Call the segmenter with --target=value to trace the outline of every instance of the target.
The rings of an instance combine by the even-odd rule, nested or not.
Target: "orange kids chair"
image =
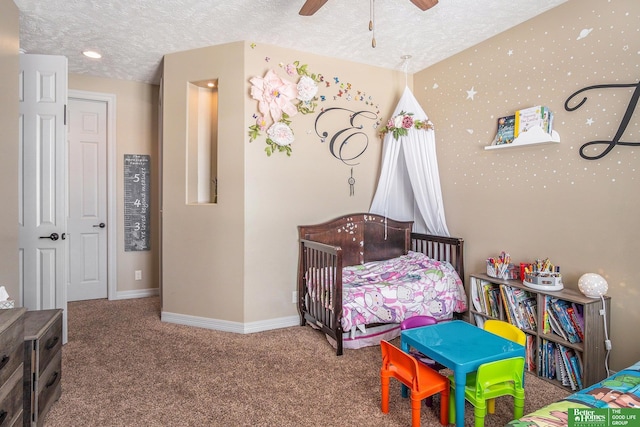
[[[381,380],[381,408],[383,413],[389,413],[389,392],[390,378],[395,378],[408,387],[410,392],[412,415],[412,427],[420,427],[420,417],[421,401],[427,397],[440,393],[440,423],[444,426],[448,426],[449,400],[449,380],[424,364],[419,363],[415,358],[382,339],[380,343],[382,355]]]
[[[428,315],[417,315],[405,319],[400,323],[401,330],[405,330],[420,327],[432,325],[439,323],[437,319]],[[415,349],[411,349],[409,353],[413,356],[420,362],[426,365],[435,371],[439,371],[445,368],[444,366],[426,356]],[[432,405],[432,396],[425,398],[425,405],[431,407]]]

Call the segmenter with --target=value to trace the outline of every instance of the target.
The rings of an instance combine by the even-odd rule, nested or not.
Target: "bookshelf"
[[[557,131],[553,131],[549,134],[543,131],[542,128],[536,126],[527,132],[524,133],[514,139],[512,143],[504,144],[492,144],[484,147],[485,150],[489,150],[520,147],[529,145],[552,144],[560,143],[560,137]]]
[[[527,354],[526,369],[541,378],[571,391],[587,387],[607,377],[605,362],[606,357],[604,320],[601,312],[603,303],[600,298],[594,299],[586,297],[579,292],[571,289],[565,289],[558,291],[543,291],[529,288],[518,280],[505,280],[493,278],[483,273],[470,275],[470,323],[481,327],[486,319],[495,319],[507,321],[519,327],[527,336]],[[606,324],[610,326],[610,297],[605,296]],[[556,319],[557,312],[562,314],[563,310],[567,316],[574,312],[574,322],[578,322],[577,328],[568,316]],[[573,366],[573,371],[578,373],[579,377],[571,376],[570,371],[564,372],[565,365]]]

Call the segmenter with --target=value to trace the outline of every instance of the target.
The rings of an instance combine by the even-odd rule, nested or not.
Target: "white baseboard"
[[[141,298],[155,296],[159,295],[159,288],[152,288],[148,289],[126,291],[122,291],[116,292],[115,298],[110,298],[113,300],[119,300],[128,299]]]
[[[215,330],[246,334],[300,325],[300,320],[299,316],[292,316],[247,323],[234,322],[195,316],[165,312],[161,312],[161,320],[165,322],[198,327]]]

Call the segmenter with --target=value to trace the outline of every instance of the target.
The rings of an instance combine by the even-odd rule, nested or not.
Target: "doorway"
[[[117,286],[116,264],[117,218],[116,214],[115,109],[116,95],[75,90],[68,90],[68,151],[69,155],[68,168],[68,208],[67,227],[69,235],[67,298],[71,301],[106,298],[111,299],[115,298]]]

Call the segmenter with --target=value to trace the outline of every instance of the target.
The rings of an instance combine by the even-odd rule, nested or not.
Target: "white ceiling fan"
[[[316,13],[328,0],[306,0],[299,12],[300,15],[305,16],[310,16]],[[423,11],[430,9],[438,3],[438,0],[410,0],[411,2]]]

